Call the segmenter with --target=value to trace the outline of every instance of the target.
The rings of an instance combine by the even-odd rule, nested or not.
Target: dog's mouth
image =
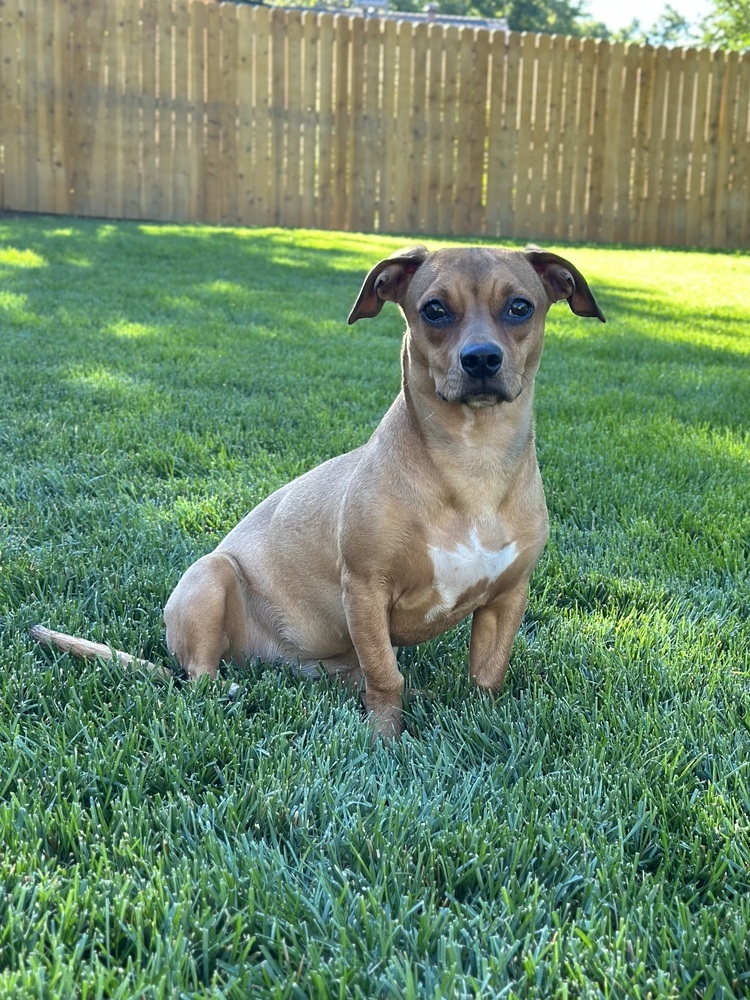
[[[438,398],[447,403],[457,403],[465,405],[472,409],[478,409],[492,407],[504,403],[511,403],[519,397],[523,388],[522,384],[517,387],[510,388],[506,386],[468,388],[455,393],[439,389],[435,389]]]
[[[498,405],[501,402],[505,401],[502,396],[496,393],[482,393],[480,394],[468,395],[461,399],[461,402],[472,409],[477,409],[486,408]]]
[[[503,403],[512,403],[522,394],[525,382],[524,376],[509,367],[493,376],[473,378],[461,371],[454,368],[441,377],[434,377],[433,385],[438,398],[449,404],[462,404],[474,409],[493,407]]]

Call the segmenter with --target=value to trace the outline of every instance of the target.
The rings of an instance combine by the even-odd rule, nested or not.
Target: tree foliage
[[[750,48],[750,0],[712,0],[712,10],[701,24],[703,44],[738,50]]]
[[[612,33],[610,37],[614,41],[621,41],[639,44],[662,45],[686,45],[698,43],[699,35],[695,26],[673,7],[668,4],[658,19],[649,27],[645,26],[639,19],[633,19],[629,25]]]
[[[657,45],[702,45],[741,50],[750,47],[750,0],[712,0],[711,10],[699,23],[692,23],[671,5],[667,5],[660,17],[649,28],[635,18],[627,27],[611,34],[612,40]]]

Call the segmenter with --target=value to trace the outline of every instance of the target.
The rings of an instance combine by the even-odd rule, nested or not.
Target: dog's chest
[[[433,586],[440,600],[427,614],[427,618],[432,620],[457,608],[462,602],[462,597],[469,595],[481,599],[483,590],[496,580],[513,564],[519,552],[515,541],[496,549],[488,547],[481,542],[476,530],[472,530],[467,539],[452,546],[440,545],[429,545],[428,550],[433,567]]]

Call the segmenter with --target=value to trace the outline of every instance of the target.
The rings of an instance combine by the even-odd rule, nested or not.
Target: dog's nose
[[[487,378],[495,375],[501,367],[503,358],[501,350],[497,345],[489,343],[471,345],[463,349],[460,354],[460,362],[463,369],[471,378]]]

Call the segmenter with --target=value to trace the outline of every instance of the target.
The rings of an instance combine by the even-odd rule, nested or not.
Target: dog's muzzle
[[[461,401],[475,409],[496,405],[505,395],[498,383],[493,380],[500,370],[503,362],[503,354],[498,345],[490,342],[468,345],[460,352],[459,361],[462,369],[470,381]]]
[[[459,360],[463,370],[471,379],[484,380],[489,379],[496,375],[502,366],[503,357],[502,352],[496,344],[489,343],[473,344],[466,347],[460,353]]]

